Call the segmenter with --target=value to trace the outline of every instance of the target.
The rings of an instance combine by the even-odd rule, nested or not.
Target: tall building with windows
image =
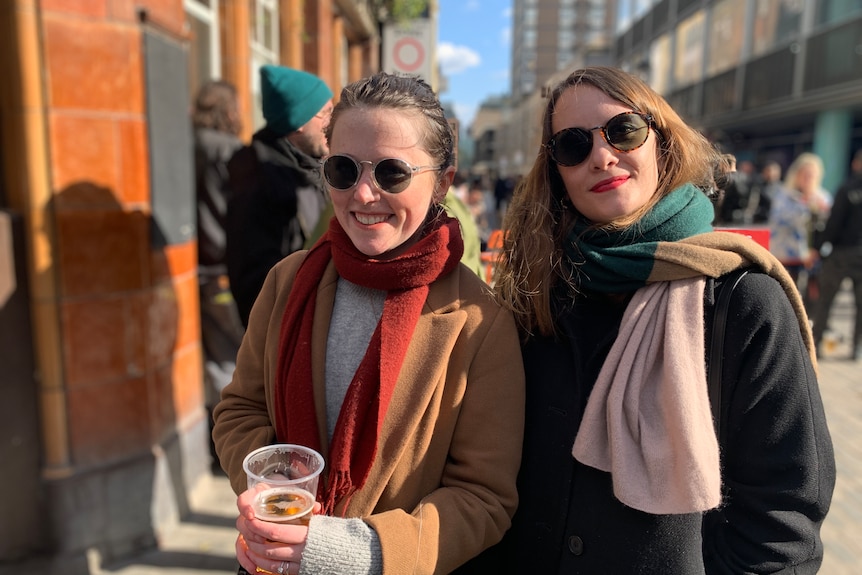
[[[862,2],[843,0],[619,0],[614,54],[615,64],[642,75],[683,116],[728,151],[757,164],[774,158],[785,167],[802,151],[813,151],[822,157],[826,165],[825,187],[833,191],[847,172],[851,153],[862,146]]]
[[[514,0],[513,9],[511,95],[516,102],[539,88],[554,74],[568,65],[580,54],[589,49],[604,46],[607,41],[613,14],[613,3],[600,0]]]
[[[494,143],[494,158],[488,158],[487,150],[476,156],[485,157],[483,168],[492,173],[505,176],[523,174],[529,169],[536,152],[541,132],[540,120],[549,83],[562,72],[586,64],[610,64],[610,58],[616,0],[514,0],[513,7],[511,75],[511,92],[506,106],[501,115],[501,123],[493,131]],[[478,133],[473,135],[479,142],[489,139]]]

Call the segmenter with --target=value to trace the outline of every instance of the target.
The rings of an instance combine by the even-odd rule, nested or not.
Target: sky
[[[439,94],[442,103],[452,105],[462,126],[468,127],[480,105],[486,98],[508,93],[510,89],[509,75],[511,50],[511,2],[503,0],[438,0],[438,35],[437,56],[442,74],[446,77],[447,89]]]

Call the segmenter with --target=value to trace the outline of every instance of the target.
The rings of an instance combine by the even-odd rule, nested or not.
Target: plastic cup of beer
[[[256,491],[254,505],[255,514],[259,519],[272,522],[308,524],[315,501],[320,475],[324,468],[324,458],[313,449],[293,444],[274,444],[257,449],[246,456],[243,463],[247,476],[247,487]]]

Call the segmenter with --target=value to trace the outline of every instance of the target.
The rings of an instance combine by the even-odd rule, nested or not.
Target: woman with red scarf
[[[380,73],[345,87],[327,129],[330,153],[320,165],[336,213],[326,234],[308,251],[290,255],[272,269],[252,310],[233,380],[216,408],[214,434],[218,455],[239,497],[237,556],[242,567],[251,573],[314,574],[448,573],[503,537],[517,504],[516,480],[523,434],[524,377],[517,331],[512,314],[500,308],[484,282],[459,262],[464,248],[457,221],[445,215],[441,205],[455,173],[452,133],[432,88],[421,80]],[[298,443],[322,452],[327,464],[318,494],[321,509],[306,526],[269,523],[255,519],[241,461],[248,452],[270,443]]]

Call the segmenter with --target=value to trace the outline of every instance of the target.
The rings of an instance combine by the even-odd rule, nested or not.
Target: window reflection
[[[744,19],[745,7],[745,0],[722,0],[714,4],[712,16],[712,25],[709,32],[710,54],[707,72],[711,76],[738,64],[741,60],[745,27]]]
[[[783,45],[797,36],[799,31],[803,6],[803,0],[755,0],[755,16],[754,21],[752,51],[754,55],[760,55],[779,45]]]
[[[699,11],[680,23],[677,30],[676,49],[676,55],[674,73],[675,86],[680,87],[700,80],[702,75],[704,48],[704,31],[705,21],[703,9]]]

